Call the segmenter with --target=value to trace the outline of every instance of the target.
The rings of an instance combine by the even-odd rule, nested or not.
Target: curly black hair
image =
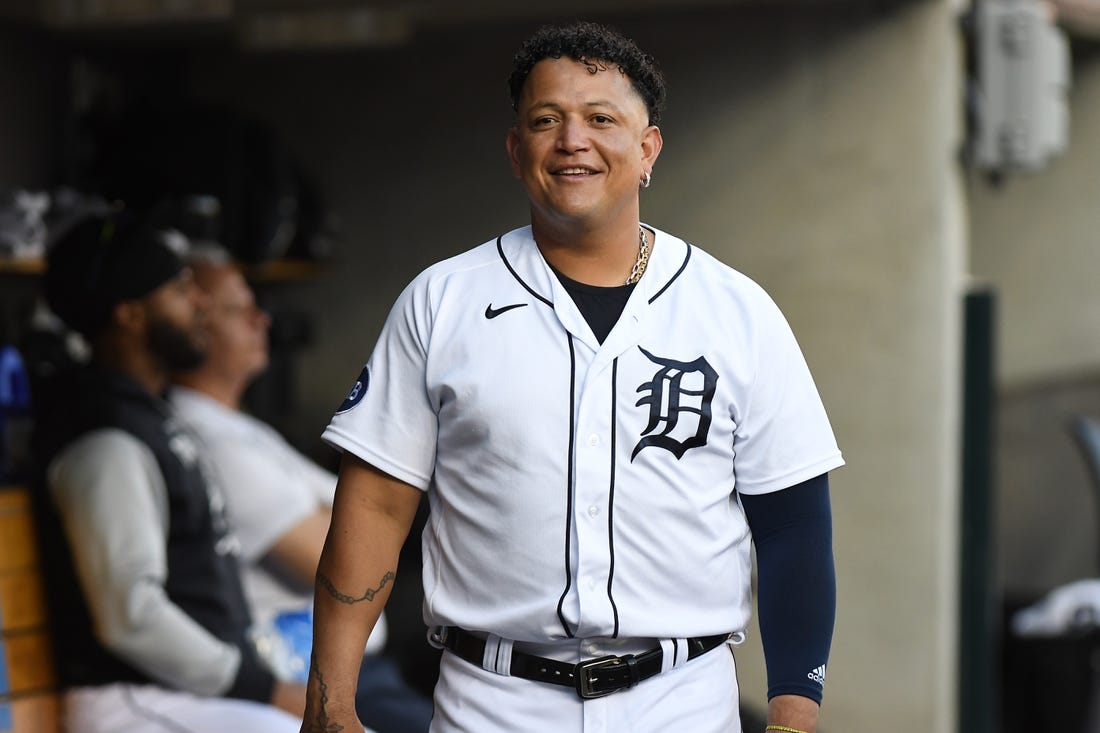
[[[612,28],[592,22],[582,21],[568,25],[542,27],[523,44],[513,59],[513,71],[508,79],[513,109],[518,111],[519,101],[527,78],[535,64],[547,58],[559,59],[564,56],[596,68],[591,62],[601,62],[618,67],[621,72],[625,73],[646,105],[650,124],[659,125],[666,94],[664,78],[653,57],[641,50],[635,42]]]

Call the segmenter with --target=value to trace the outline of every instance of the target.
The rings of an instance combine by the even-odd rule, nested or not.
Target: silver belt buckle
[[[578,695],[583,699],[593,699],[603,697],[631,686],[633,686],[629,683],[604,690],[595,689],[599,682],[599,677],[594,675],[603,669],[617,668],[626,664],[625,657],[611,655],[594,659],[577,664],[575,670],[575,687]]]

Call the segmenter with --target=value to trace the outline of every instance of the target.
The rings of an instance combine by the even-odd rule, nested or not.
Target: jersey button
[[[598,434],[594,433],[588,436],[588,443],[590,447],[597,447],[600,442],[600,438]]]
[[[593,505],[588,508],[588,513],[591,518],[596,518],[599,514],[599,507]]]

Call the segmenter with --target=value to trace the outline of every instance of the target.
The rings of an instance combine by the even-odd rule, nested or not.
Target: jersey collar
[[[587,323],[542,255],[534,240],[530,226],[509,232],[498,239],[498,250],[515,277],[543,306],[553,309],[565,329],[593,350],[618,355],[635,344],[643,331],[647,313],[675,283],[690,259],[692,247],[682,240],[644,223],[642,224],[655,234],[653,248],[645,273],[635,288],[619,320],[601,347],[596,340]]]

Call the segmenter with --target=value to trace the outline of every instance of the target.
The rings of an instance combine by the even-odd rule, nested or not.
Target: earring
[[[640,188],[648,188],[650,185],[652,176],[650,172],[644,172],[643,177],[640,181]]]

